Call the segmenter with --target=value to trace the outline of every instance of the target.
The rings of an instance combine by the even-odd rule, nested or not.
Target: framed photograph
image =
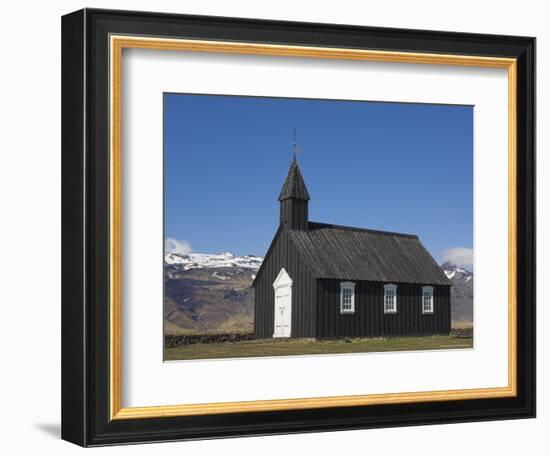
[[[62,17],[62,175],[63,181],[62,438],[82,446],[535,417],[535,38],[86,9]]]

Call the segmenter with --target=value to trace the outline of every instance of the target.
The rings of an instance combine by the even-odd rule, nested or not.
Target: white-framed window
[[[433,313],[434,311],[433,294],[433,287],[431,286],[426,286],[422,287],[422,313],[426,314],[427,313]]]
[[[385,284],[384,287],[384,313],[397,313],[397,285],[393,284]]]
[[[340,313],[342,314],[355,312],[355,283],[351,282],[340,282]]]

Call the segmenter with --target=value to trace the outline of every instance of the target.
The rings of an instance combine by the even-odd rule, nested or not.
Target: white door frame
[[[274,331],[273,336],[274,338],[291,337],[292,310],[292,279],[284,268],[282,268],[273,284],[274,292]]]

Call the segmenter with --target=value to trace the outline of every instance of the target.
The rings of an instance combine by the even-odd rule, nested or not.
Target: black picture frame
[[[535,39],[528,37],[487,35],[214,17],[90,9],[85,9],[63,16],[62,24],[62,438],[82,446],[323,431],[524,418],[535,417]],[[517,228],[517,395],[512,397],[277,411],[119,420],[110,420],[109,286],[109,38],[112,34],[237,41],[278,44],[515,58],[517,63],[517,216],[520,221]]]

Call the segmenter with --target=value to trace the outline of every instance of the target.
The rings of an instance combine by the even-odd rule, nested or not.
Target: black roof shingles
[[[289,230],[290,236],[302,256],[311,267],[315,278],[350,280],[356,280],[437,285],[450,285],[451,283],[433,258],[415,235],[404,234],[311,222],[308,222],[308,230]]]

